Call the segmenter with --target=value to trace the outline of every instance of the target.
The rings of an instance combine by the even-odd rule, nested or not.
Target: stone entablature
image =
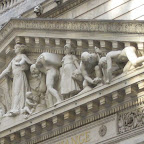
[[[1,65],[5,65],[5,55],[12,52],[14,44],[18,41],[25,42],[28,47],[32,47],[27,51],[32,52],[41,53],[45,51],[59,54],[63,54],[64,50],[63,48],[65,44],[73,42],[76,44],[76,54],[79,55],[85,50],[92,52],[94,51],[94,46],[100,47],[105,51],[122,49],[123,48],[130,45],[137,46],[139,50],[143,53],[143,38],[144,40],[143,31],[143,21],[134,21],[136,22],[128,21],[107,21],[73,20],[56,20],[58,19],[53,20],[49,19],[50,20],[40,19],[12,19],[0,32],[0,45],[1,49],[0,50],[2,54],[1,61]],[[40,49],[42,45],[43,49]],[[37,34],[40,32],[42,34]]]
[[[30,29],[34,30],[35,29],[46,30],[61,31],[65,31],[90,32],[101,32],[98,34],[103,33],[110,33],[129,34],[142,34],[144,33],[143,26],[144,25],[143,21],[116,21],[108,20],[110,21],[105,21],[99,20],[101,21],[91,20],[66,20],[48,19],[22,19],[18,18],[20,19],[11,19],[7,25],[0,31],[0,41],[1,41],[10,33],[15,29],[21,29],[21,30],[25,29],[30,30]],[[110,38],[111,40],[113,39],[111,38]]]
[[[144,34],[143,27],[143,21],[134,21],[136,22],[128,21],[100,21],[74,20],[54,20],[48,19],[50,20],[40,19],[13,19],[0,31],[1,51],[5,48],[4,45],[5,41],[4,40],[8,38],[8,34],[9,35],[17,32],[13,30],[21,31],[25,31],[29,32],[29,35],[32,37],[36,31],[41,30],[41,32],[46,31],[50,33],[46,35],[49,38],[63,38],[71,39],[78,38],[80,37],[74,34],[81,34],[80,36],[82,40],[89,39],[93,40],[110,41],[114,42],[113,46],[115,46],[119,43],[115,43],[115,41],[123,42],[124,41],[128,43],[133,42],[137,43],[136,42],[140,44],[144,42],[142,41],[143,37],[143,32]],[[28,37],[28,34],[23,34],[23,36],[19,31],[19,36]],[[61,33],[66,33],[64,31],[68,31],[67,36],[63,35],[59,34]],[[51,31],[60,32],[60,33],[54,34],[52,36]],[[88,32],[89,32],[93,33],[93,37],[89,35]],[[17,35],[15,34],[13,36],[13,40]],[[82,34],[85,34],[85,37],[82,37]],[[120,37],[116,37],[113,35],[116,35]],[[33,34],[31,31],[29,30],[33,30]],[[39,35],[38,37],[43,37]],[[73,35],[70,33],[73,32]],[[139,36],[136,35],[139,34]],[[131,35],[131,37],[128,36]],[[139,46],[142,47],[142,45]]]
[[[12,19],[0,32],[0,36],[1,48],[0,52],[3,57],[1,63],[1,70],[6,68],[0,75],[0,79],[12,71],[13,77],[10,75],[1,81],[1,86],[5,89],[6,95],[19,91],[18,87],[24,84],[27,88],[32,80],[31,74],[35,78],[31,86],[31,90],[35,90],[34,94],[21,87],[21,91],[26,101],[22,101],[24,105],[17,105],[18,108],[14,109],[15,101],[7,101],[14,107],[10,107],[6,112],[2,113],[4,108],[0,111],[1,116],[0,135],[1,143],[36,143],[44,141],[48,139],[52,140],[52,138],[95,122],[109,116],[110,118],[114,116],[113,123],[115,123],[115,135],[111,135],[115,138],[121,135],[121,128],[126,127],[125,132],[129,131],[128,127],[133,124],[134,119],[132,114],[128,122],[124,119],[121,120],[121,117],[125,118],[125,113],[123,117],[123,111],[134,109],[138,109],[143,106],[144,75],[143,72],[143,55],[137,55],[143,52],[143,22],[119,21],[104,21],[62,20],[54,20],[32,19],[28,20],[24,19]],[[117,58],[122,58],[126,64],[134,60],[133,69],[123,73],[120,75],[110,79],[109,83],[104,82],[106,79],[97,75],[93,77],[89,76],[92,80],[93,87],[89,86],[90,89],[82,92],[85,88],[83,84],[83,89],[80,90],[76,87],[78,91],[74,94],[67,98],[61,98],[62,92],[59,92],[58,88],[56,89],[50,84],[59,83],[58,80],[53,80],[57,77],[62,78],[63,74],[69,75],[63,71],[59,76],[60,68],[70,63],[70,67],[74,71],[73,65],[80,62],[80,70],[83,77],[80,81],[87,80],[81,66],[86,67],[85,62],[89,62],[90,59],[86,59],[82,56],[85,54],[91,58],[98,58],[94,66],[100,66],[100,60],[104,58],[105,65],[101,65],[101,69],[107,73],[109,69],[107,67],[109,63],[108,56],[110,53],[114,54],[118,52]],[[92,131],[92,134],[95,129],[100,137],[106,139],[107,133],[109,133],[109,127],[103,122],[98,128],[98,131],[95,127]],[[89,142],[89,130],[84,133],[76,134],[79,138],[86,135],[85,142]],[[57,99],[52,105],[46,105],[44,104],[50,101],[50,94]],[[140,114],[141,120],[139,126],[130,128],[130,130],[137,128],[142,130],[143,124],[141,113]],[[36,112],[36,107],[39,103],[46,106],[42,109],[38,109]],[[43,81],[45,87],[47,87],[48,92],[54,90],[54,93],[46,93],[46,91],[43,87]],[[69,85],[65,85],[61,83],[60,86],[67,89]],[[92,68],[92,72],[97,72],[98,69]],[[68,81],[69,77],[65,77],[63,82]],[[10,84],[13,83],[15,87],[11,89]],[[18,97],[20,96],[15,94],[11,99]],[[40,98],[41,103],[37,102],[37,98]],[[134,116],[139,118],[139,115],[134,113]],[[69,142],[74,137],[66,139]],[[72,81],[72,73],[70,75],[70,81]],[[130,57],[132,53],[133,58],[131,61]],[[139,68],[134,66],[139,63]],[[72,94],[72,92],[68,90],[68,94]],[[15,52],[16,56],[14,57],[13,49]],[[84,71],[89,72],[90,68],[86,70]],[[129,119],[129,113],[126,113],[126,114]],[[43,71],[39,68],[45,68]],[[96,141],[93,138],[92,143]],[[90,61],[89,66],[93,63]],[[26,77],[26,71],[27,70],[28,74]],[[81,59],[79,59],[79,55],[81,55]],[[37,94],[39,96],[33,98]],[[57,140],[53,142],[57,144]],[[112,63],[114,61],[111,57]],[[33,71],[37,68],[36,72]],[[45,86],[45,80],[47,82]],[[77,82],[74,83],[77,86]],[[7,98],[11,96],[6,96]]]

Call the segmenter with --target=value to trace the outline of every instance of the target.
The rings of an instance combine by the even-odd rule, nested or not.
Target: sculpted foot
[[[54,105],[54,106],[62,102],[61,101],[60,99],[59,101],[57,101]]]
[[[110,81],[108,80],[107,79],[106,84],[110,84]]]
[[[17,110],[13,110],[12,112],[11,110],[9,116],[15,116],[19,114],[19,111]]]

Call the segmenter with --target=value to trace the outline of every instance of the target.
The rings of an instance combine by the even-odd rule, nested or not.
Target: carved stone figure
[[[77,69],[73,72],[72,77],[75,81],[77,81],[78,84],[81,90],[82,90],[83,86],[82,86],[84,78],[83,77],[80,69]]]
[[[38,95],[42,93],[45,93],[46,91],[46,78],[45,74],[44,74],[38,70],[38,69],[34,63],[32,66],[31,64],[30,70],[31,74],[34,79],[31,80],[30,86],[33,91],[37,91],[36,92]]]
[[[30,85],[32,93],[39,98],[38,104],[35,111],[38,112],[36,111],[41,111],[45,109],[46,109],[46,100],[45,96],[46,90],[47,89],[46,86],[46,78],[45,74],[44,74],[37,69],[35,64],[33,64],[32,66],[31,64],[30,71],[33,79],[30,80]]]
[[[44,52],[46,53],[42,53],[37,59],[35,64],[37,69],[42,72],[46,74],[46,77],[47,95],[50,93],[53,97],[55,97],[57,102],[54,104],[57,104],[61,102],[62,101],[60,96],[57,90],[54,88],[57,83],[58,83],[59,77],[59,69],[61,66],[61,61],[62,57],[60,55]]]
[[[37,16],[39,16],[43,13],[43,9],[41,5],[39,5],[34,8],[34,14],[35,12]]]
[[[73,56],[74,49],[71,44],[66,44],[64,48],[65,48],[65,54],[67,54],[63,57],[62,62],[62,70],[61,85],[61,93],[64,97],[64,98],[73,96],[73,95],[77,94],[80,90],[80,88],[77,82],[73,77],[73,73],[74,73],[76,69],[80,69],[80,68],[77,57],[74,54]]]
[[[25,106],[22,112],[23,114],[24,112],[27,118],[29,114],[30,116],[34,111],[38,103],[37,99],[36,99],[32,93],[33,92],[26,92],[26,99]]]
[[[139,57],[140,55],[136,49],[136,48],[132,46],[128,46],[130,47],[127,47],[122,50],[116,51],[112,51],[108,53],[107,53],[106,57],[102,57],[100,60],[99,65],[103,68],[104,76],[106,80],[106,83],[110,83],[111,79],[112,79],[112,75],[113,61],[122,69],[123,69],[123,72],[126,72],[135,67],[142,65],[142,64],[144,61],[144,56],[140,57]]]
[[[95,86],[102,81],[102,73],[98,65],[98,61],[99,59],[97,55],[98,54],[93,53],[91,54],[87,52],[83,52],[81,56],[81,61],[80,66],[81,72],[84,78],[83,86],[84,88],[89,87],[93,87]]]
[[[9,73],[12,72],[13,77],[12,92],[12,103],[10,113],[7,115],[12,116],[19,114],[20,111],[23,107],[24,109],[25,101],[26,97],[25,96],[26,92],[29,91],[29,86],[25,72],[25,71],[29,69],[29,64],[31,64],[31,62],[29,58],[24,54],[23,53],[26,48],[26,46],[22,44],[16,44],[14,48],[15,50],[16,55],[9,64],[7,68],[0,74],[0,79]]]

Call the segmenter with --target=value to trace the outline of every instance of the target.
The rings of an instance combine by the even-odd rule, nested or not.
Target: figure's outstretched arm
[[[72,56],[74,64],[79,71],[80,69],[80,64],[78,62],[78,58],[74,55]]]
[[[107,83],[111,83],[110,82],[112,78],[112,58],[116,58],[117,57],[121,54],[121,51],[112,51],[110,52],[106,55],[107,67],[108,80]]]
[[[21,62],[21,64],[24,64],[26,61],[26,63],[31,65],[32,64],[33,64],[31,60],[24,54],[23,53],[23,58]]]
[[[75,60],[74,63],[77,69],[80,70],[80,66],[77,60]]]
[[[142,64],[143,61],[144,63],[144,56],[138,57],[137,58],[136,52],[136,48],[131,46],[130,47],[126,47],[125,50],[125,52],[129,61],[135,66],[138,66]]]
[[[105,84],[108,79],[107,68],[107,64],[106,57],[102,57],[99,61],[99,64],[98,64],[101,70],[102,70],[104,80]]]
[[[83,76],[86,81],[92,84],[93,84],[93,80],[89,77],[87,72],[84,67],[82,63],[80,65],[80,69]]]
[[[41,68],[42,68],[43,64],[42,64],[44,61],[44,56],[42,55],[40,55],[37,59],[35,64],[38,69]]]
[[[21,65],[25,64],[26,60],[25,62],[25,59],[22,59],[19,63],[19,65]]]
[[[30,102],[27,98],[26,103],[31,106],[35,106],[37,104],[35,104],[31,102]]]
[[[2,78],[10,72],[11,72],[12,66],[12,62],[10,62],[10,63],[6,69],[0,74],[0,80]]]
[[[19,66],[25,64],[25,63],[32,64],[32,63],[28,57],[24,54],[23,53],[22,58],[20,62],[16,62],[15,65]]]

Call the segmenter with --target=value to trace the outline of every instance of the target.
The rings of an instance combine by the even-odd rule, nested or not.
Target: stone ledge
[[[45,128],[44,123],[46,121],[52,122],[54,127],[56,128],[56,132],[55,130],[56,135],[58,135],[65,132],[65,130],[67,131],[92,122],[110,115],[117,113],[117,112],[122,110],[133,106],[142,105],[144,100],[143,97],[143,93],[138,95],[136,94],[140,91],[143,90],[142,84],[144,79],[143,67],[141,67],[134,71],[130,71],[128,74],[124,74],[120,76],[113,80],[113,81],[110,85],[106,85],[100,86],[91,90],[84,94],[78,95],[74,97],[64,101],[61,103],[57,105],[39,113],[32,115],[29,119],[25,120],[21,115],[16,117],[17,118],[9,118],[7,117],[2,120],[2,125],[0,125],[0,138],[7,136],[14,133],[19,133],[20,130],[31,128],[31,129],[34,133],[37,132],[37,125],[40,129]],[[117,92],[122,91],[124,91],[124,97],[127,98],[123,101],[115,101],[115,100],[120,98],[115,96],[113,99],[113,92]],[[74,125],[72,126],[71,127],[69,123],[67,123],[69,128],[64,129],[60,131],[58,128],[60,126],[64,126],[64,124],[70,117],[75,117],[72,121]],[[129,89],[129,93],[123,88],[125,88],[133,86],[134,85],[140,89],[134,94],[136,95],[131,95],[132,91],[130,90]],[[82,115],[81,115],[83,111],[87,114],[85,114],[85,120],[81,119]],[[11,119],[11,124],[7,125],[9,124],[5,121],[10,121]],[[52,137],[52,134],[47,137]],[[75,113],[77,115],[72,115]],[[96,112],[95,110],[96,107]]]
[[[95,32],[116,33],[135,34],[143,34],[144,32],[144,28],[143,30],[144,25],[144,21],[122,21],[104,20],[106,21],[100,20],[73,20],[55,19],[12,19],[1,29],[0,34],[0,41],[2,41],[7,36],[15,29],[33,29],[46,30],[44,29],[56,31],[56,30],[63,31],[61,30],[71,31],[90,32]]]
[[[122,134],[114,137],[105,141],[98,143],[99,144],[115,144],[123,141],[128,139],[129,137],[129,139],[134,137],[137,136],[141,135],[142,134],[143,136],[144,131],[144,127],[143,126],[140,128],[138,128],[133,131]]]

